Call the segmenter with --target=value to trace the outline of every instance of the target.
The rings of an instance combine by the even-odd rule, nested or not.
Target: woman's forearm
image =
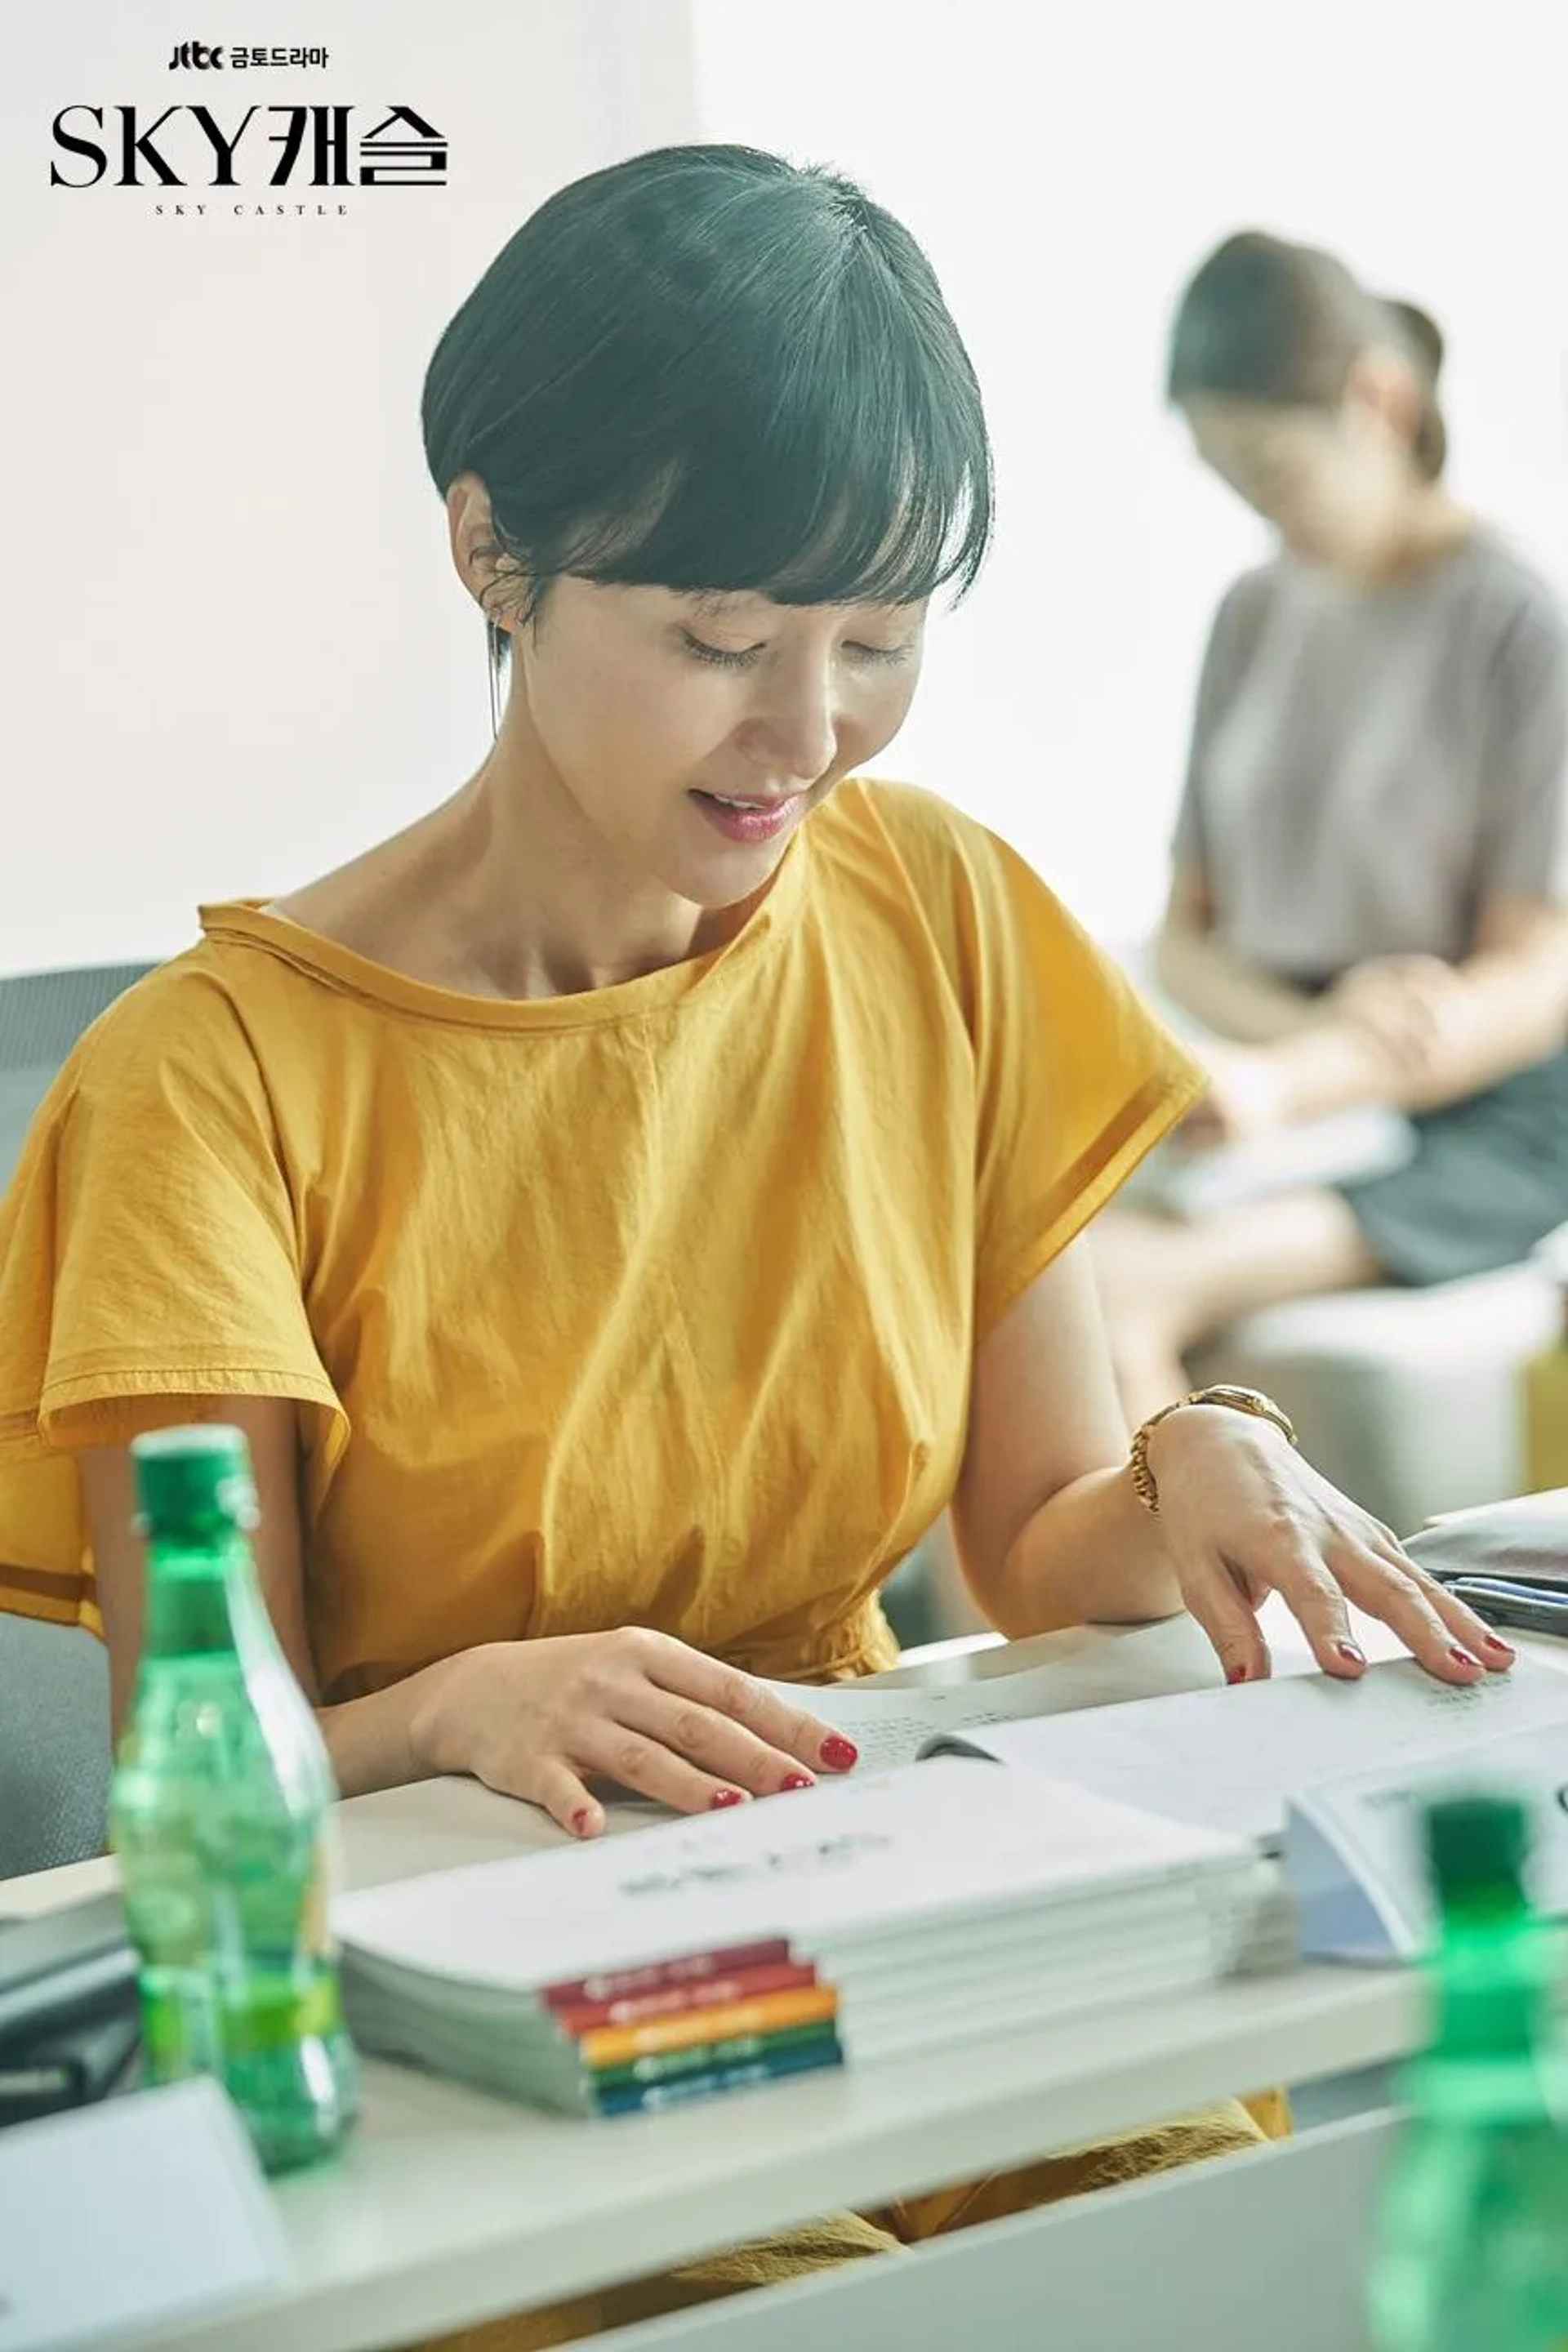
[[[1434,1062],[1433,1084],[1443,1090],[1427,1098],[1433,1103],[1461,1098],[1549,1057],[1568,1043],[1568,982],[1561,944],[1555,942],[1548,954],[1479,953],[1458,968],[1460,1018],[1451,1046]]]
[[[1162,932],[1155,950],[1154,970],[1158,984],[1177,1004],[1216,1034],[1240,1045],[1271,1045],[1298,1032],[1315,1017],[1315,1000],[1302,991],[1260,971],[1230,956],[1211,933],[1172,922]]]
[[[1478,1093],[1559,1050],[1564,1043],[1565,1016],[1561,990],[1548,975],[1521,967],[1516,959],[1480,957],[1458,971],[1453,1003],[1430,1050],[1417,1060],[1394,1054],[1351,1017],[1328,1017],[1272,1046],[1271,1056],[1283,1086],[1287,1118],[1300,1121],[1375,1101],[1407,1110],[1433,1109]]]
[[[463,1772],[468,1767],[451,1725],[462,1713],[453,1685],[461,1685],[472,1651],[438,1662],[375,1693],[316,1710],[341,1794],[346,1798],[405,1785],[447,1772]]]
[[[1147,1622],[1173,1615],[1183,1607],[1179,1588],[1164,1548],[1159,1520],[1139,1501],[1126,1465],[1092,1472],[1059,1490],[1028,1519],[987,1589],[975,1594],[995,1628],[1013,1640],[1076,1624]]]
[[[1280,1088],[1282,1123],[1293,1124],[1373,1103],[1398,1108],[1415,1108],[1415,1079],[1411,1067],[1352,1020],[1325,1019],[1296,1037],[1281,1041],[1271,1049],[1269,1058]]]

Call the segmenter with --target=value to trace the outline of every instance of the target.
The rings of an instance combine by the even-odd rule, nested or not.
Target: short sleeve
[[[1207,836],[1204,789],[1213,739],[1222,719],[1230,707],[1255,644],[1266,590],[1266,573],[1253,571],[1235,582],[1220,604],[1211,625],[1200,670],[1190,734],[1184,785],[1172,841],[1171,858],[1177,870],[1207,869],[1213,846]]]
[[[92,1572],[72,1453],[79,1447],[122,1444],[142,1430],[192,1416],[191,1401],[242,1394],[289,1397],[323,1408],[346,1434],[346,1420],[310,1335],[293,1206],[275,1144],[266,1087],[243,1028],[221,990],[199,973],[168,966],[124,997],[89,1034],[41,1106],[0,1213],[0,1608],[99,1628]]]
[[[1498,647],[1487,702],[1487,753],[1479,832],[1478,889],[1484,894],[1516,894],[1568,904],[1568,635],[1561,614],[1544,593],[1516,611]]]
[[[972,1023],[977,1077],[975,1328],[981,1338],[1113,1195],[1152,1146],[1173,1128],[1205,1088],[1203,1073],[1145,1006],[1126,977],[1093,943],[1044,883],[1006,844],[975,827],[972,875],[973,917]]]

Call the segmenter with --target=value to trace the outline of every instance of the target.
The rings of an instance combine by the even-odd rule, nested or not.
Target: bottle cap
[[[1529,1817],[1522,1802],[1501,1796],[1474,1796],[1440,1801],[1426,1809],[1426,1839],[1431,1871],[1440,1895],[1448,1900],[1489,1888],[1521,1888],[1530,1844]]]
[[[253,1529],[258,1522],[258,1502],[247,1443],[240,1430],[221,1423],[162,1430],[137,1437],[131,1444],[138,1502],[138,1531],[144,1537]]]

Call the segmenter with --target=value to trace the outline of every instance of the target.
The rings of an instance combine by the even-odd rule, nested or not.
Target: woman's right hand
[[[854,1747],[831,1727],[780,1697],[766,1684],[658,1632],[635,1627],[603,1633],[483,1645],[450,1660],[409,1728],[415,1759],[426,1771],[469,1773],[500,1792],[537,1803],[574,1835],[595,1836],[605,1827],[603,1807],[588,1790],[589,1778],[611,1781],[689,1814],[812,1784],[815,1771],[844,1772],[858,1760]]]

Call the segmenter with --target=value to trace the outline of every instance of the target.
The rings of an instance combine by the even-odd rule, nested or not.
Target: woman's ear
[[[456,477],[446,493],[449,543],[455,566],[464,585],[489,617],[504,622],[506,600],[500,592],[497,583],[519,577],[516,562],[506,554],[496,534],[489,490],[478,474],[466,472]]]
[[[1414,447],[1426,400],[1407,361],[1394,350],[1377,347],[1362,353],[1352,364],[1347,383],[1345,397],[1374,416],[1403,443]]]

